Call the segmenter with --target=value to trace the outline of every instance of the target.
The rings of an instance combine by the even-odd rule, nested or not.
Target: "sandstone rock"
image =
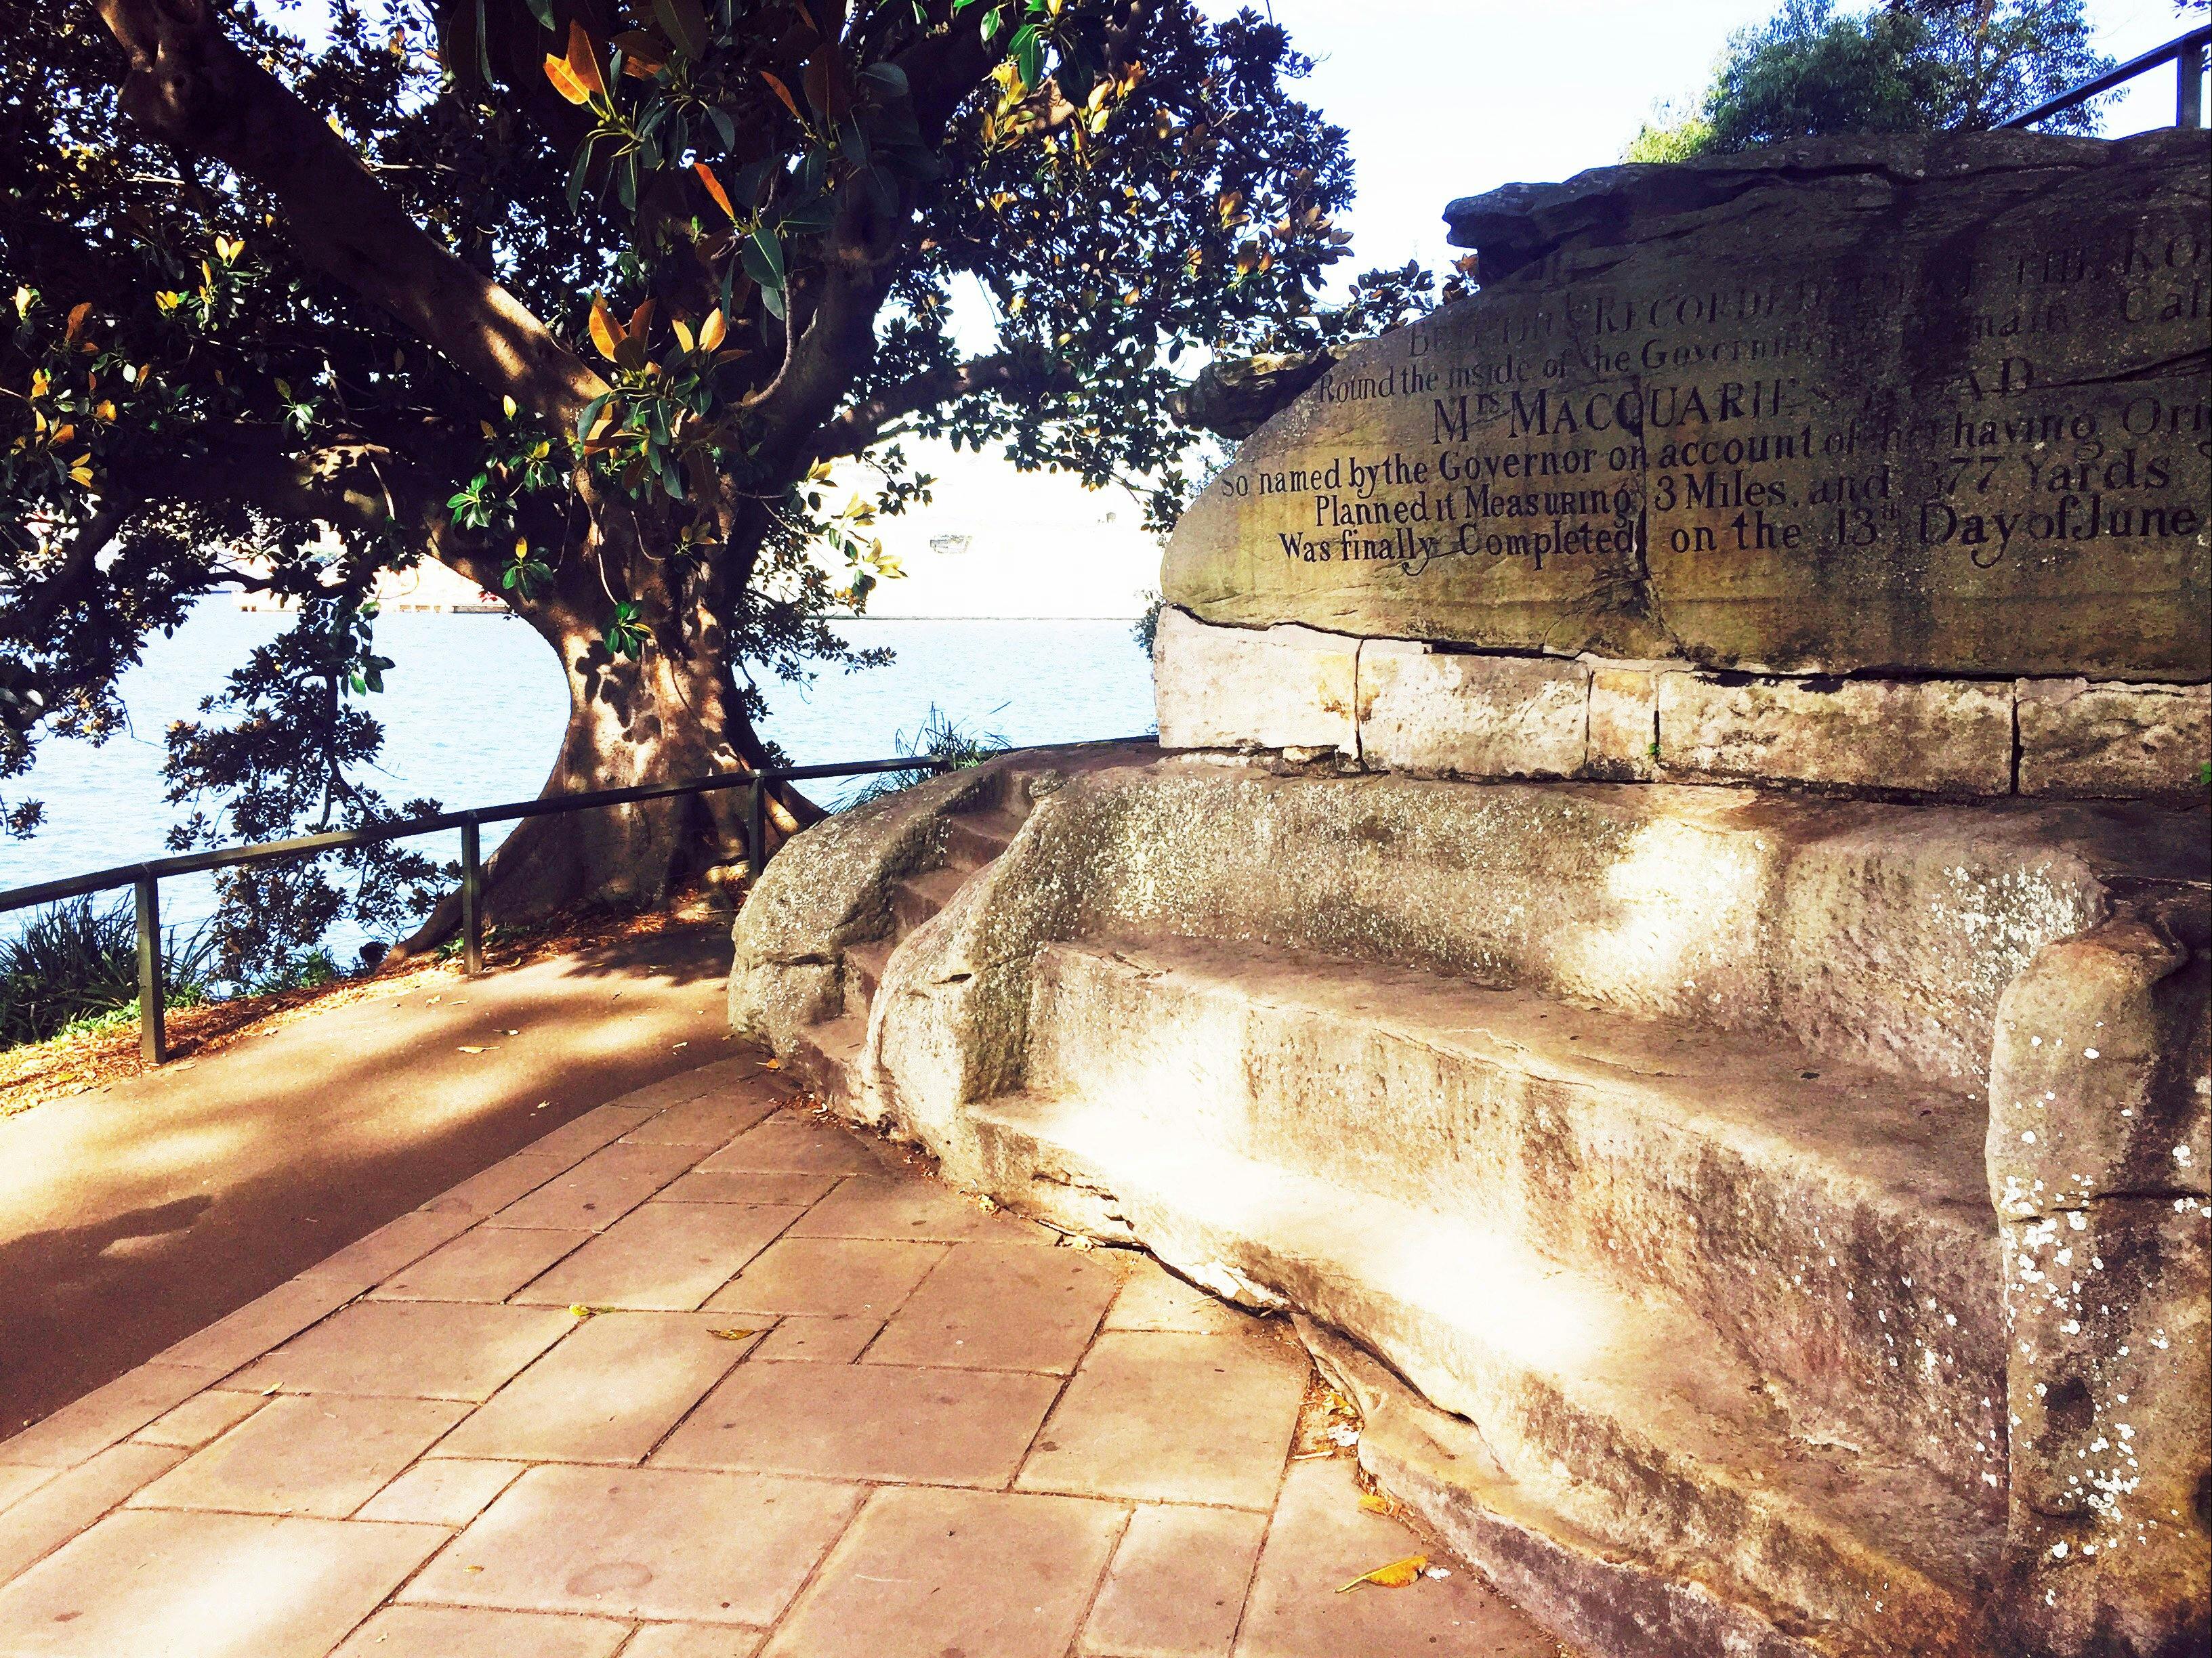
[[[1589,776],[1613,780],[1646,780],[1657,775],[1657,704],[1655,676],[1648,671],[1598,665],[1591,672],[1585,774]]]
[[[1483,245],[1483,291],[1361,347],[1255,434],[1178,525],[1163,575],[1168,600],[1206,621],[1249,626],[1292,621],[1346,633],[1782,672],[1960,672],[2200,683],[2212,677],[2211,454],[2205,448],[2203,182],[2212,138],[2178,130],[2109,143],[2015,133],[1813,143],[1679,167],[1614,168],[1455,206],[1461,231]]]
[[[2053,1654],[2180,1653],[2212,1616],[2212,1520],[2203,1503],[2212,1473],[2212,912],[2201,889],[2150,887],[2130,897],[2107,922],[2042,949],[2004,993],[1995,1035],[1986,1155],[1990,1190],[2003,1225],[2004,1286],[2012,1333],[2008,1386],[2012,1425],[2008,1485],[2016,1620]]]
[[[1589,670],[1580,664],[1543,658],[1441,653],[1418,647],[1388,649],[1372,642],[1361,647],[1358,666],[1359,750],[1363,763],[1372,768],[1474,778],[1572,776],[1582,768],[1587,748]]]
[[[2012,687],[1960,679],[1914,682],[1767,679],[1671,671],[1657,675],[1659,771],[1664,778],[1753,781],[1780,780],[1956,796],[2000,795],[2009,793],[2012,761]]]
[[[1336,346],[1313,352],[1279,354],[1209,362],[1188,389],[1170,398],[1171,410],[1179,421],[1241,441],[1318,380],[1346,355],[1349,347]]]
[[[1356,754],[1358,740],[1354,714],[1358,641],[1295,626],[1252,629],[1206,626],[1172,607],[1162,612],[1155,641],[1155,679],[1161,746],[1168,748],[1302,747]]]
[[[946,817],[999,787],[998,768],[984,767],[950,774],[830,817],[787,843],[754,885],[733,926],[733,961],[727,993],[732,1028],[782,1048],[805,1026],[835,1017],[843,1005],[843,950],[851,944],[889,937],[894,930],[891,887],[904,874],[933,866],[943,856]]]
[[[2212,686],[2100,684],[2075,679],[2022,681],[2018,687],[2020,738],[2020,793],[2029,795],[2202,799],[2206,793],[2200,769],[2212,758]]]

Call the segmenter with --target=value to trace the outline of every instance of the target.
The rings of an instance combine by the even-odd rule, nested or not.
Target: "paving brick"
[[[141,1365],[58,1410],[0,1444],[0,1464],[26,1464],[58,1468],[76,1466],[140,1430],[217,1378],[205,1369],[156,1362]]]
[[[526,1470],[524,1463],[440,1458],[425,1460],[405,1471],[358,1510],[357,1518],[459,1527],[471,1521],[495,1497]]]
[[[1163,1502],[1206,1503],[1263,1509],[1273,1503],[1309,1374],[1304,1356],[1267,1337],[1126,1333],[1104,1333],[1085,1358],[1042,1434],[1018,1481],[1021,1487]]]
[[[460,1212],[418,1210],[401,1216],[311,1266],[301,1276],[342,1280],[362,1290],[380,1282],[456,1236],[471,1224],[471,1217]]]
[[[823,1316],[787,1315],[779,1318],[751,1357],[754,1363],[794,1361],[847,1364],[857,1359],[881,1327],[881,1321],[871,1317],[842,1315]]]
[[[514,1297],[519,1303],[546,1303],[683,1311],[697,1308],[734,1276],[804,1212],[795,1207],[656,1202],[647,1202],[617,1222]]]
[[[326,1279],[295,1278],[159,1354],[155,1362],[204,1368],[221,1375],[234,1370],[289,1339],[355,1298],[357,1292],[351,1284]]]
[[[969,1658],[1059,1658],[1066,1653],[1127,1515],[1126,1509],[1105,1503],[993,1492],[893,1488],[873,1495],[812,1586],[768,1644],[765,1658],[814,1658],[830,1652],[865,1654],[870,1658],[939,1658],[950,1652]]]
[[[623,1649],[623,1658],[753,1658],[765,1637],[762,1632],[736,1627],[684,1624],[641,1625],[629,1648]]]
[[[864,1362],[1066,1372],[1077,1364],[1119,1285],[1111,1268],[1084,1252],[1014,1245],[970,1243],[959,1246],[893,1316]]]
[[[133,1507],[217,1509],[343,1518],[366,1502],[457,1423],[469,1408],[460,1401],[320,1395],[278,1397],[248,1420],[134,1495]]]
[[[720,1147],[772,1114],[779,1105],[773,1097],[726,1091],[708,1094],[667,1108],[626,1134],[623,1139],[635,1143],[684,1144],[711,1150]]]
[[[695,1170],[678,1178],[658,1195],[660,1201],[714,1202],[753,1205],[787,1205],[804,1207],[817,1201],[837,1184],[841,1177],[836,1173],[792,1173],[732,1171],[713,1172]]]
[[[266,1403],[263,1395],[247,1392],[213,1389],[188,1399],[131,1436],[137,1442],[197,1449],[235,1426]]]
[[[787,1364],[745,1364],[732,1373],[650,1459],[654,1466],[749,1469],[832,1478],[999,1486],[1010,1479],[1058,1389],[1054,1379],[1037,1376],[868,1366],[811,1366],[800,1374]]]
[[[572,1328],[575,1321],[565,1310],[459,1303],[363,1301],[354,1304],[252,1365],[234,1383],[240,1388],[482,1400]]]
[[[703,1096],[750,1089],[765,1094],[760,1082],[762,1069],[759,1058],[753,1054],[740,1054],[670,1076],[621,1096],[611,1103],[617,1107],[659,1112]]]
[[[392,1606],[377,1613],[331,1655],[331,1658],[612,1658],[630,1629],[626,1623],[599,1618],[545,1615],[479,1608]]]
[[[1147,1256],[1138,1256],[1130,1263],[1124,1283],[1105,1319],[1104,1328],[1203,1334],[1252,1329],[1258,1318],[1170,1273]]]
[[[751,1339],[726,1340],[713,1332],[732,1328],[729,1319],[718,1315],[617,1312],[592,1317],[485,1404],[439,1446],[435,1455],[525,1461],[628,1463],[640,1461],[749,1350]]]
[[[871,1148],[848,1133],[781,1112],[741,1135],[699,1165],[708,1172],[788,1172],[866,1174],[884,1172],[884,1162]]]
[[[601,1106],[545,1134],[517,1155],[560,1158],[574,1164],[642,1124],[659,1108],[613,1103]]]
[[[166,1472],[185,1456],[181,1448],[125,1442],[108,1448],[75,1469],[57,1473],[12,1503],[0,1520],[0,1582],[11,1578],[98,1520],[142,1485]]]
[[[1395,1521],[1361,1510],[1350,1458],[1296,1464],[1290,1471],[1261,1557],[1236,1651],[1237,1658],[1401,1658],[1412,1653],[1480,1653],[1486,1658],[1558,1658],[1559,1648],[1547,1635],[1462,1567],[1445,1566],[1453,1575],[1441,1581],[1425,1578],[1401,1590],[1363,1588],[1340,1595],[1334,1591],[1376,1567],[1423,1551],[1419,1540]]]
[[[851,1486],[732,1473],[544,1467],[528,1472],[404,1592],[405,1600],[764,1627],[775,1621],[848,1521],[861,1494]]]
[[[4,1510],[13,1503],[57,1476],[60,1470],[31,1465],[14,1465],[0,1464],[0,1510]]]
[[[449,1536],[441,1529],[291,1517],[132,1509],[109,1516],[0,1591],[0,1649],[13,1658],[309,1658],[324,1655]]]
[[[1148,1506],[1137,1509],[1084,1631],[1080,1651],[1122,1658],[1228,1658],[1267,1525],[1266,1515],[1218,1509]]]
[[[949,1242],[976,1240],[1051,1247],[1055,1236],[1042,1229],[985,1209],[973,1199],[933,1181],[906,1175],[854,1175],[814,1206],[793,1229],[793,1236],[847,1237]]]
[[[583,1243],[599,1235],[586,1230],[556,1230],[478,1225],[385,1282],[373,1293],[376,1298],[496,1303],[506,1299]]]
[[[605,1230],[684,1171],[696,1157],[697,1147],[617,1144],[599,1150],[573,1168],[487,1219],[488,1225],[555,1230]]]
[[[574,1165],[589,1151],[580,1151],[574,1156],[552,1155],[533,1151],[513,1155],[422,1206],[425,1212],[461,1213],[480,1218],[491,1214]]]
[[[880,1322],[906,1300],[946,1255],[946,1246],[866,1240],[784,1238],[769,1248],[730,1284],[709,1298],[709,1308],[764,1314],[845,1315],[871,1316]]]

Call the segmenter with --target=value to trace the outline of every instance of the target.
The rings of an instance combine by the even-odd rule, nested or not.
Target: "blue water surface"
[[[891,665],[848,672],[832,666],[806,686],[773,684],[766,733],[801,764],[889,756],[922,725],[933,703],[965,726],[1030,744],[1135,735],[1154,727],[1150,667],[1126,620],[912,620],[842,623],[855,645],[888,647],[896,653]],[[395,802],[427,795],[449,809],[535,797],[550,769],[567,714],[562,677],[550,648],[524,623],[502,616],[393,612],[378,622],[377,648],[398,664],[368,705],[387,728],[381,773],[366,780]],[[162,855],[166,831],[185,811],[164,800],[162,733],[172,720],[198,717],[198,704],[253,647],[275,638],[288,619],[210,600],[173,636],[155,641],[120,686],[132,727],[103,745],[50,741],[28,777],[10,781],[8,798],[43,799],[46,825],[29,841],[0,841],[0,889]],[[208,880],[163,882],[164,920],[195,926],[212,907]],[[417,842],[439,858],[458,857],[457,835]],[[349,929],[332,941],[348,957],[362,940]],[[505,828],[485,829],[487,853]]]

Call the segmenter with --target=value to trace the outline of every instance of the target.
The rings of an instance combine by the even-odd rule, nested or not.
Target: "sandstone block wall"
[[[1401,639],[1352,639],[1290,624],[1260,629],[1211,625],[1172,609],[1163,614],[1155,656],[1162,746],[1173,750],[1324,750],[1356,769],[1464,779],[1563,778],[1809,786],[1844,792],[1953,798],[2148,799],[2184,803],[2205,797],[2200,769],[2212,756],[2212,685],[2137,684],[2073,678],[1897,678],[1765,675],[1707,670],[1692,664],[1471,652]]]

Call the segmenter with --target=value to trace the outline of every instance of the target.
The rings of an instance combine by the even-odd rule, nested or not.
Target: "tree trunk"
[[[597,569],[580,561],[568,572],[569,587],[513,606],[552,647],[562,665],[571,706],[560,752],[540,796],[659,785],[769,764],[769,756],[741,708],[732,647],[737,635],[694,599],[684,614],[665,592],[643,592],[641,609],[653,635],[639,657],[616,657],[595,623],[599,606]],[[735,787],[674,799],[585,809],[520,821],[485,866],[483,912],[488,923],[524,925],[592,905],[648,908],[722,870],[733,878],[744,859],[748,789]],[[824,814],[788,786],[771,786],[763,818],[769,850]],[[461,922],[458,892],[441,900],[416,933],[394,950],[393,960],[405,960],[454,936]],[[480,585],[498,578],[471,559],[455,558]]]

